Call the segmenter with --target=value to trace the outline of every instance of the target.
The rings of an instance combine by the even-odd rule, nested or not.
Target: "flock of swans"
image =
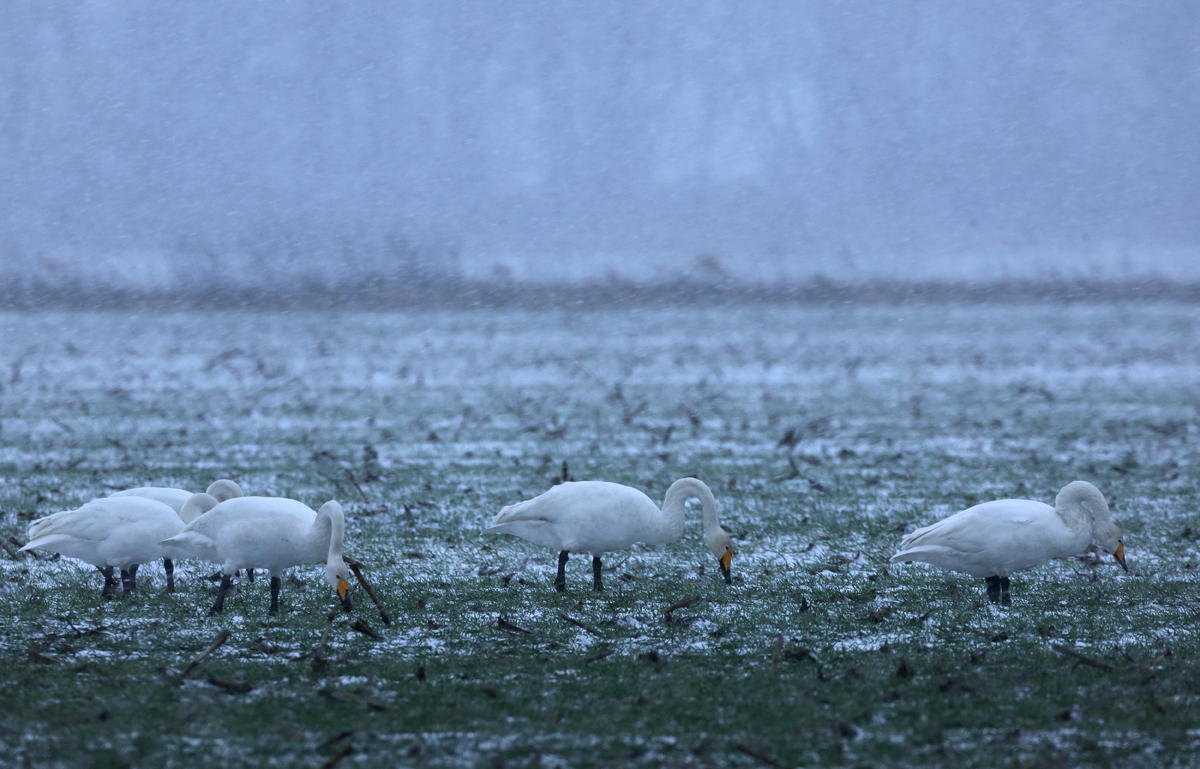
[[[193,558],[219,565],[221,581],[211,612],[221,612],[234,575],[241,570],[265,569],[270,576],[272,614],[277,611],[282,570],[302,564],[325,561],[325,578],[346,610],[350,610],[349,571],[342,555],[346,519],[338,501],[328,501],[317,511],[288,498],[244,496],[238,484],[222,478],[200,493],[161,487],[134,488],[35,521],[29,525],[29,542],[21,550],[44,549],[92,564],[104,575],[103,597],[115,594],[114,568],[119,569],[124,593],[135,593],[138,566],[162,558],[170,592],[174,587],[172,558]],[[1099,489],[1084,481],[1074,481],[1060,490],[1053,507],[1037,501],[1008,499],[979,504],[905,536],[892,563],[919,561],[986,580],[988,599],[994,603],[1010,604],[1009,581],[1012,572],[1081,553],[1094,541],[1127,571],[1122,536]],[[704,536],[726,582],[732,583],[733,540],[719,525],[716,502],[708,486],[696,478],[680,478],[668,490],[661,508],[638,489],[602,481],[565,482],[532,499],[503,508],[483,533],[510,534],[558,551],[557,591],[566,590],[565,568],[570,553],[593,555],[593,589],[602,591],[601,556],[637,543],[666,544],[683,536],[686,500],[694,497],[702,503]]]

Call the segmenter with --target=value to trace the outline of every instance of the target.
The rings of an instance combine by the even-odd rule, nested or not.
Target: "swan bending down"
[[[132,496],[157,500],[169,506],[179,514],[182,524],[187,524],[203,511],[197,509],[187,514],[184,509],[185,503],[194,495],[190,491],[168,487],[138,487],[112,493],[109,497],[127,497]],[[233,480],[220,479],[210,484],[206,492],[218,502],[243,496],[242,489]],[[168,584],[167,591],[174,592],[173,563],[172,558],[164,557],[163,562]]]
[[[336,501],[328,501],[315,513],[303,503],[290,499],[252,496],[230,499],[211,506],[212,496],[197,494],[188,503],[211,508],[192,521],[181,532],[159,543],[165,548],[183,555],[202,559],[222,565],[222,578],[216,601],[209,613],[222,612],[225,597],[231,587],[231,576],[240,569],[263,568],[269,571],[271,590],[270,612],[277,612],[282,569],[309,562],[326,561],[326,578],[348,612],[352,607],[349,597],[349,570],[342,557],[344,533],[344,512]]]
[[[29,541],[21,550],[45,549],[92,564],[105,576],[102,597],[112,597],[116,583],[113,577],[113,567],[119,567],[124,593],[136,592],[136,570],[140,564],[166,557],[159,541],[179,532],[184,525],[178,513],[162,501],[135,496],[98,498],[74,510],[61,512],[33,521],[28,528]]]
[[[732,539],[719,525],[714,496],[703,482],[694,478],[683,478],[676,481],[667,492],[661,509],[640,490],[614,483],[598,481],[565,482],[532,499],[503,508],[483,533],[508,533],[560,551],[555,586],[558,591],[565,591],[565,566],[570,552],[593,554],[594,590],[603,590],[600,556],[607,552],[626,548],[638,542],[654,545],[666,544],[680,538],[684,527],[685,502],[693,496],[702,502],[704,535],[727,583],[731,583]]]
[[[1087,481],[1072,481],[1058,493],[1054,507],[1032,500],[1006,499],[976,505],[929,526],[914,531],[901,540],[900,551],[891,557],[891,563],[919,561],[986,579],[988,597],[994,603],[1010,604],[1009,576],[1015,571],[1039,565],[1051,559],[1069,557],[1081,553],[1096,539],[1102,549],[1112,554],[1126,571],[1122,533],[1112,521],[1107,503],[1099,490]]]

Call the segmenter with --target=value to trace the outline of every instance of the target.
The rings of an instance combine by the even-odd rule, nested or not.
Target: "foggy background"
[[[351,286],[366,282],[669,281],[683,276],[748,281],[973,281],[1161,278],[1200,281],[1200,6],[1191,0],[1105,3],[819,2],[588,3],[314,2],[47,0],[0,5],[0,277],[9,291],[108,289],[193,293],[233,286]]]

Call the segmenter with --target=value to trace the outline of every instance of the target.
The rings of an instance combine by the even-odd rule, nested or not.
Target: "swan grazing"
[[[61,512],[36,520],[29,525],[28,534],[30,540],[21,550],[44,549],[87,562],[97,567],[105,577],[102,597],[112,597],[114,588],[113,567],[119,567],[124,593],[136,592],[136,571],[140,564],[164,557],[165,553],[158,541],[179,532],[183,523],[178,513],[166,504],[157,500],[134,496],[98,498],[74,510]]]
[[[1107,503],[1099,490],[1087,481],[1074,481],[1064,487],[1057,496],[1054,507],[1032,500],[1006,499],[976,505],[929,526],[914,531],[902,540],[899,551],[891,559],[892,563],[919,561],[986,579],[988,597],[993,603],[1010,604],[1009,579],[1012,572],[1039,565],[1053,558],[1069,557],[1081,553],[1096,539],[1102,549],[1112,554],[1127,572],[1121,531],[1112,521]]]
[[[683,478],[676,481],[667,492],[661,509],[640,490],[614,483],[597,481],[565,482],[532,499],[503,508],[483,533],[507,533],[559,551],[558,569],[555,586],[558,591],[565,591],[565,566],[570,552],[593,554],[594,590],[603,590],[600,555],[641,542],[653,545],[667,544],[681,537],[684,526],[685,502],[693,496],[702,502],[705,537],[727,583],[731,583],[732,539],[719,525],[714,496],[703,482],[694,478]]]
[[[166,487],[137,487],[113,493],[110,497],[127,497],[132,496],[157,500],[169,506],[179,514],[183,524],[188,523],[200,514],[199,510],[188,513],[184,511],[185,505],[194,493],[181,489]],[[220,479],[210,484],[206,492],[217,502],[243,496],[242,489],[233,480]],[[164,569],[167,579],[167,592],[174,592],[173,562],[170,557],[163,558]]]
[[[193,496],[193,492],[182,489],[167,487],[139,487],[116,492],[108,496],[113,497],[135,496],[152,499],[165,503],[177,512],[181,512],[185,503]],[[243,496],[242,488],[232,480],[220,479],[211,483],[205,493],[213,497],[219,502],[228,499]],[[182,522],[187,523],[192,519],[184,518]]]
[[[182,554],[222,565],[222,578],[216,601],[209,613],[222,612],[225,597],[231,587],[231,576],[240,569],[263,568],[269,571],[271,590],[270,612],[277,612],[282,569],[309,562],[326,561],[326,578],[348,612],[352,608],[349,596],[349,570],[342,557],[344,533],[344,512],[336,501],[328,501],[315,513],[303,503],[286,498],[242,497],[211,505],[212,496],[197,494],[187,504],[211,508],[185,526],[183,531],[161,542],[162,547]]]

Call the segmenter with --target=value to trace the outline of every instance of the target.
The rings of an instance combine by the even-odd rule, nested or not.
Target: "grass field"
[[[340,614],[316,564],[285,580],[279,616],[267,615],[267,584],[240,582],[223,615],[209,617],[211,565],[181,561],[172,596],[158,564],[142,567],[140,595],[102,602],[96,570],[65,559],[0,556],[0,766],[623,766],[930,766],[1200,766],[1198,449],[1200,438],[1200,305],[1141,303],[1080,304],[689,308],[381,313],[0,313],[0,538],[23,540],[29,519],[137,484],[203,489],[215,477],[233,477],[249,494],[288,495],[315,507],[334,497],[347,508],[347,555],[359,560],[394,620],[388,626],[360,591],[352,614]],[[917,565],[888,565],[902,532],[980,501],[1013,496],[1052,501],[1060,486],[1079,477],[1098,485],[1124,530],[1129,569],[1071,558],[1015,576],[1011,609],[986,604],[982,581]],[[496,510],[547,489],[567,461],[572,478],[612,480],[643,488],[658,502],[673,479],[693,474],[709,484],[738,550],[727,587],[701,537],[697,506],[681,542],[608,555],[605,592],[593,594],[588,558],[572,558],[565,595],[552,590],[556,554],[517,539],[479,535]],[[181,678],[182,671],[225,629],[230,640]],[[687,596],[699,599],[668,614],[662,610]]]

